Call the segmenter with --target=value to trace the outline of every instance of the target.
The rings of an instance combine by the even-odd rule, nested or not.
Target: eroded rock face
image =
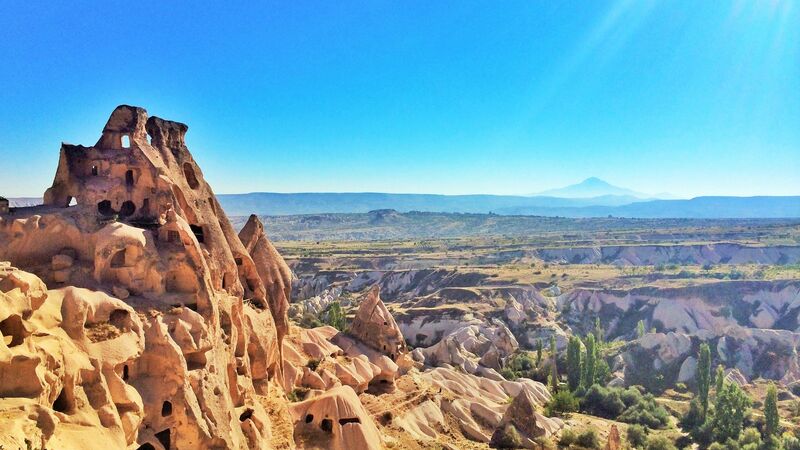
[[[269,306],[276,324],[279,342],[288,332],[289,325],[288,316],[289,301],[291,297],[292,281],[292,273],[285,261],[266,236],[263,225],[256,215],[251,215],[246,224],[239,234],[239,238],[245,246],[256,265],[258,274],[265,287]]]
[[[292,406],[291,410],[297,424],[295,430],[295,440],[301,447],[337,450],[352,450],[373,449],[377,450],[383,448],[382,439],[371,417],[364,409],[354,390],[348,386],[341,386],[332,389],[312,399],[301,402]]]
[[[407,352],[405,341],[401,332],[394,319],[380,298],[380,288],[376,285],[371,288],[366,297],[362,302],[350,327],[349,333],[365,344],[387,355],[393,360],[397,359],[400,355]]]
[[[4,337],[0,352],[0,413],[10,428],[8,448],[26,447],[25,438],[33,448],[88,448],[96,441],[98,448],[262,448],[270,446],[272,434],[269,416],[260,403],[280,395],[280,348],[271,306],[273,297],[287,298],[289,281],[277,254],[260,231],[245,233],[251,248],[246,247],[235,232],[185,145],[186,125],[148,116],[143,108],[120,106],[112,113],[98,142],[91,147],[63,144],[53,186],[46,191],[43,206],[18,208],[13,215],[0,215],[0,258],[37,276],[6,266],[0,271],[0,329]]]

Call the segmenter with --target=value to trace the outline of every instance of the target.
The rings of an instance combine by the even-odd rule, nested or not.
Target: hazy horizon
[[[800,195],[800,6],[787,0],[714,2],[646,2],[614,1],[573,4],[515,2],[483,5],[411,3],[268,4],[255,7],[196,8],[174,4],[39,5],[13,1],[0,4],[0,36],[3,40],[0,104],[0,196],[37,198],[51,184],[61,142],[94,145],[109,114],[119,103],[143,106],[148,113],[188,124],[187,143],[211,185],[220,193],[277,192],[352,192],[527,195],[597,177],[617,186],[653,195],[666,192],[678,198],[713,196]]]

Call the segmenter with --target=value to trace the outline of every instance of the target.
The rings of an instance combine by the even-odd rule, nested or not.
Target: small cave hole
[[[156,433],[155,432],[155,436],[162,445],[165,450],[170,450],[170,445],[171,439],[170,434],[170,429],[166,429],[160,432]]]
[[[190,224],[191,231],[193,232],[196,238],[199,243],[203,243],[205,242],[204,231],[202,226]]]
[[[129,379],[129,367],[128,365],[124,365],[123,368],[122,378],[125,382],[126,381]]]
[[[251,418],[254,412],[255,411],[251,408],[247,408],[239,417],[240,422],[244,422],[246,420]]]
[[[98,210],[99,213],[104,216],[111,216],[115,214],[116,214],[116,212],[111,206],[111,202],[108,200],[103,200],[97,204]]]
[[[94,176],[98,176],[99,170],[97,165],[92,165],[91,168],[91,175]]]
[[[155,448],[152,444],[148,443],[145,443],[141,445],[137,450],[155,450]]]
[[[136,210],[136,208],[135,204],[131,201],[126,201],[122,203],[119,213],[121,217],[128,217],[134,214]]]
[[[191,189],[196,189],[199,187],[199,183],[196,177],[194,169],[191,163],[187,162],[183,164],[183,168],[184,174],[188,184]]]
[[[67,414],[71,411],[71,403],[67,397],[65,390],[62,387],[62,389],[52,406],[52,409],[59,412]]]
[[[3,336],[6,344],[9,348],[23,344],[26,332],[23,324],[22,319],[19,315],[12,315],[0,322],[0,332]]]
[[[339,424],[342,426],[349,423],[355,423],[359,424],[361,423],[360,419],[356,417],[357,418],[345,418],[339,419]]]
[[[126,134],[127,135],[122,135],[121,140],[121,144],[122,148],[129,148],[130,146],[130,137]]]
[[[314,418],[313,414],[307,414],[305,418],[305,423],[310,423],[312,422]]]
[[[129,187],[133,187],[134,185],[134,175],[133,170],[127,170],[125,174],[125,181],[127,186]]]
[[[330,433],[332,433],[333,427],[333,423],[331,419],[327,418],[326,418],[322,420],[320,424],[320,428],[324,431]]]
[[[113,326],[121,330],[127,329],[128,321],[129,323],[130,316],[129,312],[123,309],[116,309],[109,315],[109,323]]]
[[[121,249],[116,252],[113,256],[110,264],[112,268],[120,268],[125,267],[126,257],[126,249]]]
[[[170,401],[164,401],[162,405],[161,414],[162,417],[166,417],[171,415],[172,413],[172,405]]]

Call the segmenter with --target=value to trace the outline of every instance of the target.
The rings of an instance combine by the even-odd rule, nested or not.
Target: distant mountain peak
[[[616,186],[609,183],[597,177],[592,176],[579,183],[559,188],[547,190],[532,195],[568,198],[589,198],[609,196],[619,196],[639,198],[639,199],[654,198],[651,195]]]

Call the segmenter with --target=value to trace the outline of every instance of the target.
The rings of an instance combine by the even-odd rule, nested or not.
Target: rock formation
[[[266,236],[263,225],[256,215],[251,215],[246,224],[239,234],[239,238],[245,246],[256,265],[258,274],[265,287],[269,306],[276,324],[280,343],[288,332],[289,323],[287,315],[292,286],[292,273],[282,257]]]
[[[275,293],[289,294],[280,262],[256,232],[250,250],[240,241],[185,145],[186,125],[148,116],[143,108],[120,106],[113,111],[97,143],[91,147],[62,144],[55,180],[45,194],[43,206],[21,208],[0,217],[0,258],[35,275],[5,265],[0,274],[0,331],[4,336],[0,349],[0,415],[9,430],[0,439],[7,448],[263,448],[271,445],[271,420],[262,403],[281,395],[277,376],[281,365],[277,329],[270,308]],[[259,273],[270,275],[265,288]],[[268,267],[258,267],[251,254]]]
[[[616,425],[612,425],[610,429],[605,448],[605,450],[621,450],[622,448],[621,440],[620,436],[619,431]]]
[[[371,288],[366,297],[362,302],[350,327],[349,333],[367,345],[382,352],[394,360],[402,353],[407,351],[405,342],[402,334],[394,319],[380,298],[380,288],[376,285]]]

